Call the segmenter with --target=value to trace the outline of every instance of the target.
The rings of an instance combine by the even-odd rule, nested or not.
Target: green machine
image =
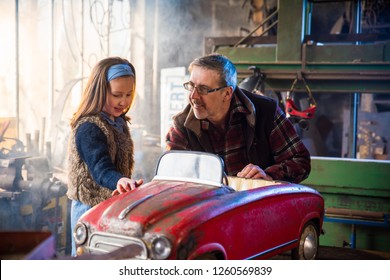
[[[353,248],[390,252],[390,161],[349,159],[343,158],[330,158],[312,157],[312,170],[310,176],[302,184],[311,186],[319,191],[324,197],[326,210],[324,222],[324,229],[325,233],[321,239],[321,245],[343,247],[347,246]]]
[[[239,80],[253,74],[253,68],[257,69],[262,78],[262,91],[287,92],[292,90],[306,92],[309,87],[315,94],[328,93],[334,94],[351,93],[353,98],[348,136],[348,158],[312,157],[312,170],[310,176],[302,183],[313,187],[320,191],[324,197],[326,210],[324,227],[325,233],[320,240],[321,245],[364,249],[390,252],[390,160],[366,160],[356,159],[357,147],[358,106],[361,93],[390,94],[390,37],[388,33],[375,33],[361,32],[362,0],[352,1],[354,23],[352,27],[353,31],[346,34],[311,34],[311,16],[314,6],[333,1],[310,0],[279,0],[276,11],[271,14],[246,37],[205,38],[205,53],[217,52],[230,58],[236,64]],[[270,28],[277,26],[277,34],[264,36]],[[263,28],[263,34],[253,36],[257,28]]]

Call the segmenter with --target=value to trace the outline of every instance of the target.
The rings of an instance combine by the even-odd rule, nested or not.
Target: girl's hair
[[[227,57],[217,53],[206,55],[195,59],[191,63],[188,68],[191,73],[193,67],[196,66],[215,71],[219,74],[221,80],[220,83],[221,86],[231,86],[235,91],[237,83],[237,71],[234,65]]]
[[[128,64],[131,68],[134,74],[134,80],[136,80],[136,74],[134,66],[127,60],[119,57],[110,57],[102,60],[97,63],[93,68],[89,78],[85,89],[79,106],[77,110],[74,114],[70,122],[70,126],[74,128],[79,120],[81,118],[88,115],[92,115],[100,113],[102,111],[106,101],[107,94],[110,89],[110,85],[106,78],[106,74],[108,70],[112,65],[121,64]],[[132,96],[132,100],[129,107],[124,111],[124,115],[128,112],[132,105],[134,101],[135,97],[135,89]],[[129,116],[125,116],[126,121],[130,120]],[[135,81],[134,83],[134,89],[135,87]]]

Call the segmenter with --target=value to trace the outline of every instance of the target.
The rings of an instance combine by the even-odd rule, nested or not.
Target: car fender
[[[322,218],[315,212],[310,212],[312,213],[308,213],[302,220],[302,222],[299,229],[298,235],[301,233],[305,225],[310,221],[314,221],[318,228],[319,233],[321,233],[322,225]]]
[[[205,244],[199,247],[189,255],[188,259],[195,259],[202,255],[206,254],[207,253],[218,252],[222,254],[223,255],[223,259],[227,259],[227,255],[225,249],[221,244],[217,243],[208,243],[210,244]]]

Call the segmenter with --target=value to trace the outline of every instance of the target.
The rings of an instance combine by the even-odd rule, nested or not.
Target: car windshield
[[[215,186],[221,186],[223,175],[223,162],[221,158],[216,155],[200,152],[178,151],[169,151],[161,156],[156,169],[155,179],[174,180],[178,180],[196,182],[208,184]]]

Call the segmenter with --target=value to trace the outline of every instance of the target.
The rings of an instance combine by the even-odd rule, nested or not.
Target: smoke
[[[17,181],[32,182],[37,174],[27,172],[26,165],[20,166],[20,175],[12,172],[16,170],[5,164],[18,152],[18,156],[47,159],[51,171],[43,178],[57,178],[66,184],[66,149],[69,136],[69,121],[80,99],[85,82],[93,65],[99,60],[108,56],[120,56],[130,59],[137,69],[137,101],[129,114],[132,118],[131,130],[136,150],[135,154],[136,166],[134,178],[143,178],[146,183],[153,178],[157,161],[164,149],[160,143],[165,132],[161,131],[160,93],[160,75],[162,69],[188,66],[193,59],[204,54],[206,37],[238,36],[242,27],[251,28],[247,20],[249,7],[242,8],[242,0],[192,1],[188,0],[148,1],[139,0],[61,1],[17,1],[19,14],[16,14],[15,1],[0,1],[1,42],[0,103],[0,129],[7,120],[12,123],[3,137],[15,139],[0,142],[2,165],[0,173],[9,176],[19,176]],[[0,197],[1,230],[51,230],[59,238],[58,245],[65,254],[70,251],[69,203],[64,196],[59,197],[54,193],[50,196],[44,196],[41,191],[11,188]],[[32,203],[32,197],[38,196],[43,202],[38,204]],[[5,193],[13,193],[15,197],[7,197]]]

